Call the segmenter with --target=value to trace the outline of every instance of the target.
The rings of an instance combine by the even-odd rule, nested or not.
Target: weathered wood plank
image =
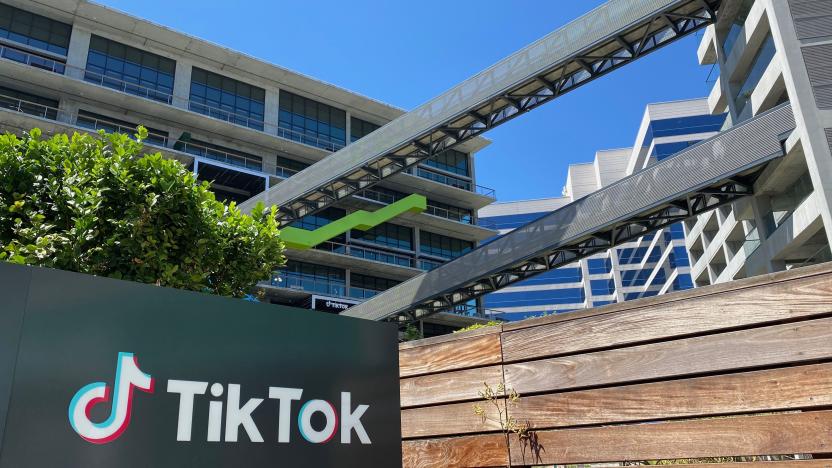
[[[497,365],[486,367],[406,378],[400,380],[400,388],[401,404],[403,408],[415,406],[464,401],[478,400],[478,391],[482,389],[483,383],[495,386],[503,381],[502,366]]]
[[[578,317],[594,316],[634,309],[639,309],[656,305],[665,305],[674,306],[676,302],[687,301],[716,294],[731,293],[744,289],[752,288],[814,276],[832,276],[832,262],[802,267],[784,271],[765,274],[688,290],[675,292],[671,295],[665,295],[655,296],[576,311],[565,314],[556,314],[538,318],[506,323],[502,325],[502,331],[509,331],[572,320]],[[472,332],[467,332],[456,335],[461,338]]]
[[[496,408],[489,403],[477,401],[475,402],[457,403],[435,406],[406,409],[401,410],[402,434],[403,439],[450,436],[500,431],[500,425],[494,421],[499,419]],[[488,417],[485,421],[474,413],[473,404],[477,404],[486,411]]]
[[[503,333],[504,359],[509,362],[587,351],[602,348],[713,331],[811,316],[832,312],[832,275],[804,277],[788,281],[714,294],[688,300],[654,304],[646,307],[569,320],[566,315],[558,322]]]
[[[541,395],[525,396],[509,407],[513,417],[538,429],[586,425],[594,425],[738,413],[745,413],[825,407],[832,407],[832,363],[776,369],[588,390]],[[473,413],[472,402],[443,405],[402,410],[402,432],[404,438],[433,437],[499,431],[499,426],[493,422],[482,423],[480,418]],[[492,406],[483,404],[482,407],[490,410]]]
[[[521,393],[540,393],[556,390],[614,384],[721,371],[804,362],[832,357],[832,319],[814,320],[657,343],[585,354],[505,365],[504,369],[506,384]]]
[[[511,454],[513,463],[523,465],[537,463],[552,464],[585,463],[634,460],[649,460],[754,455],[809,453],[819,454],[832,452],[832,411],[735,417],[635,425],[542,431],[536,433],[539,451],[527,446],[523,448],[517,439],[512,439]]]
[[[832,468],[832,460],[826,459],[808,459],[806,460],[793,460],[771,461],[738,462],[722,463],[715,464],[715,468]],[[703,464],[674,464],[672,468],[703,468]]]
[[[832,363],[749,372],[589,390],[523,397],[510,409],[513,417],[536,428],[552,428],[570,426],[604,424],[737,413],[744,413],[824,407],[832,407]]]
[[[468,368],[496,364],[500,364],[502,360],[502,353],[499,333],[495,333],[470,338],[418,347],[399,349],[400,376],[405,377]]]
[[[498,433],[497,435],[488,435],[451,438],[404,441],[402,446],[403,456],[403,468],[421,468],[480,467],[507,466],[508,453],[504,436]]]

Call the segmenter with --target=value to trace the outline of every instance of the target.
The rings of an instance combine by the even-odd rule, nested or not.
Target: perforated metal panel
[[[789,3],[798,39],[803,40],[828,36],[832,36],[832,1],[828,0],[789,0]]]
[[[817,106],[822,109],[827,109],[832,108],[832,44],[803,47],[802,51],[809,78],[816,100]]]
[[[827,139],[830,149],[831,152],[832,150],[832,128],[826,128],[825,131]]]
[[[433,298],[451,293],[481,278],[515,267],[519,264],[608,229],[612,226],[654,211],[661,206],[765,163],[782,155],[781,136],[795,127],[791,105],[786,104],[677,154],[661,162],[561,208],[455,260],[388,290],[364,303],[350,309],[343,314],[377,321],[407,311]]]

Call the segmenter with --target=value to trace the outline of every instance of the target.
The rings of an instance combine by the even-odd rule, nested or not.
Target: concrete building
[[[403,114],[403,110],[185,34],[82,0],[5,0],[0,5],[0,129],[18,133],[38,126],[46,133],[105,130],[132,133],[139,123],[149,129],[147,148],[180,161],[210,183],[220,199],[240,202],[282,181]],[[476,184],[473,155],[489,142],[480,137],[437,156],[323,212],[300,220],[295,227],[315,229],[358,209],[375,210],[416,192],[429,198],[426,212],[408,213],[368,231],[352,231],[309,250],[287,251],[288,266],[262,285],[269,301],[336,312],[471,250],[496,232],[477,225],[477,210],[494,201],[494,192]],[[482,320],[467,312],[463,314],[443,313],[422,324],[426,335],[438,334]]]
[[[558,313],[687,289],[693,286],[682,224],[678,223],[655,233],[644,236],[601,254],[597,254],[568,266],[551,271],[485,296],[484,305],[488,312],[505,319],[513,320],[549,313]],[[724,123],[725,114],[710,115],[707,99],[648,104],[633,148],[598,151],[593,162],[570,165],[562,196],[547,199],[497,203],[479,210],[481,224],[497,230],[503,234],[587,195],[700,141],[715,135]]]
[[[686,222],[687,244],[691,257],[691,271],[695,285],[700,286],[831,260],[830,245],[832,238],[832,160],[832,59],[832,2],[824,0],[736,0],[722,4],[717,24],[708,27],[702,39],[698,53],[700,63],[718,68],[719,77],[708,99],[711,113],[729,113],[726,128],[789,100],[794,110],[797,128],[785,144],[786,157],[768,169],[754,184],[755,196],[735,203]]]

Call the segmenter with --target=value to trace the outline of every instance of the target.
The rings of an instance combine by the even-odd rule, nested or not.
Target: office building
[[[146,148],[176,159],[197,173],[200,180],[209,181],[220,199],[241,202],[282,181],[403,114],[403,110],[185,34],[82,0],[11,0],[0,3],[0,130],[19,133],[39,126],[45,134],[101,130],[133,133],[139,123],[149,130]],[[494,192],[475,184],[474,154],[489,142],[477,137],[322,212],[295,222],[295,227],[313,230],[359,209],[372,211],[415,193],[427,196],[427,210],[420,213],[409,212],[367,231],[352,230],[308,250],[287,250],[288,265],[262,285],[268,301],[335,312],[465,253],[496,233],[477,224],[477,210],[494,201]],[[441,333],[482,320],[467,311],[463,314],[443,313],[422,324],[426,335]]]
[[[592,307],[691,288],[692,283],[683,225],[677,222],[669,227],[567,266],[550,271],[485,296],[484,305],[488,313],[511,320]],[[593,162],[570,165],[562,196],[546,199],[496,203],[480,209],[480,224],[497,230],[503,234],[615,182],[625,176],[670,157],[677,152],[714,135],[724,124],[725,114],[710,115],[707,99],[697,99],[647,105],[633,148],[598,151]]]
[[[716,23],[705,30],[698,52],[699,63],[717,68],[719,76],[708,99],[710,111],[715,114],[728,113],[727,128],[766,111],[783,102],[791,102],[797,126],[784,145],[786,156],[770,167],[754,184],[754,196],[686,221],[687,244],[691,257],[691,272],[695,285],[702,286],[832,260],[829,246],[832,239],[832,158],[830,151],[832,140],[832,2],[823,0],[735,0],[723,3]]]

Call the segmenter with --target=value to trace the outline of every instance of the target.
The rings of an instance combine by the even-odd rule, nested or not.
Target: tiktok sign
[[[110,386],[103,382],[92,383],[81,388],[75,395],[69,405],[69,423],[79,436],[91,443],[102,444],[113,441],[123,433],[130,422],[132,413],[133,393],[134,388],[149,393],[154,393],[154,379],[140,370],[135,355],[123,352],[118,354],[114,390]],[[108,419],[100,423],[95,423],[90,420],[90,411],[94,405],[108,403],[113,395],[110,415]]]
[[[83,439],[94,444],[104,444],[113,441],[123,434],[130,423],[135,389],[148,393],[154,393],[154,378],[140,370],[136,357],[133,353],[121,352],[117,356],[114,390],[104,382],[91,383],[81,388],[70,401],[68,415],[70,426]],[[359,405],[352,409],[351,392],[341,392],[341,418],[333,404],[325,400],[313,399],[305,402],[298,411],[297,424],[301,436],[309,443],[318,444],[329,442],[338,431],[340,422],[341,444],[351,444],[353,431],[362,445],[372,443],[361,421],[362,417],[370,405]],[[252,398],[240,405],[240,384],[228,384],[227,401],[218,400],[210,401],[207,428],[207,442],[237,442],[240,427],[251,442],[262,443],[264,439],[251,414],[265,401],[260,398]],[[180,442],[190,442],[192,437],[194,399],[205,394],[210,383],[201,381],[167,380],[167,393],[179,394],[179,405],[176,440]],[[300,400],[304,389],[280,387],[268,387],[268,398],[277,401],[278,425],[276,441],[280,443],[290,443],[292,402]],[[110,415],[104,422],[96,423],[91,420],[90,411],[95,405],[111,403]],[[214,382],[209,389],[212,397],[221,397],[225,390],[222,384]],[[319,413],[325,422],[322,428],[316,429],[312,423],[312,417]],[[225,433],[222,433],[223,415],[225,420]]]
[[[224,468],[228,467],[263,468],[286,467],[402,468],[402,451],[397,324],[347,318],[323,312],[246,301],[55,270],[0,263],[0,425],[0,468]]]

